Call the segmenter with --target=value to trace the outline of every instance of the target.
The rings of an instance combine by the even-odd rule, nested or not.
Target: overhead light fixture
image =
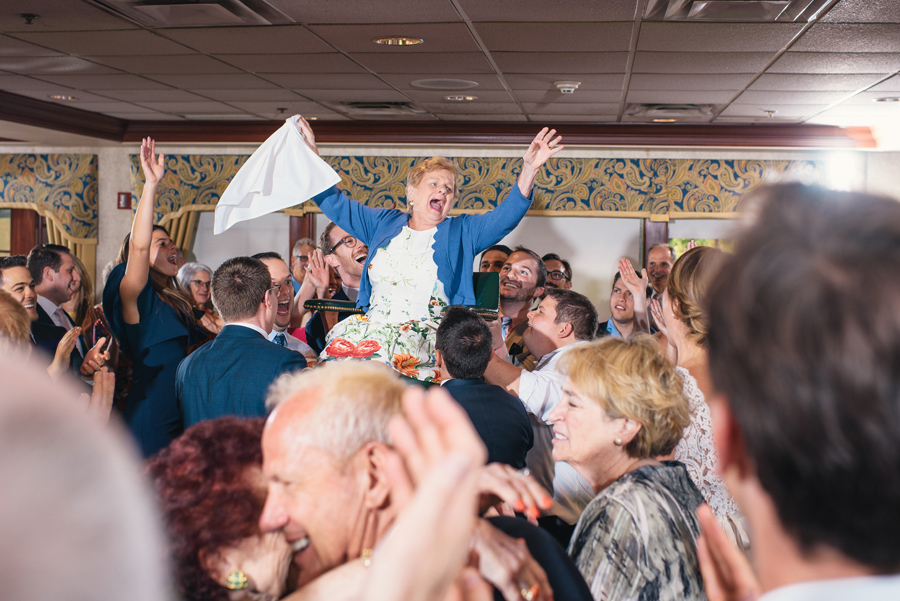
[[[450,96],[445,96],[445,100],[455,102],[469,102],[477,100],[477,96],[459,95],[448,95]]]
[[[810,22],[816,20],[829,5],[831,0],[649,0],[644,11],[644,21],[718,22],[740,22],[751,23],[774,22]]]
[[[878,98],[875,98],[873,102],[888,103],[900,102],[900,97],[882,97]]]
[[[677,119],[673,118],[656,118],[652,119],[653,124],[654,123],[673,123],[678,121]]]
[[[48,96],[50,99],[64,101],[77,101],[80,99],[74,96],[62,94],[54,94]]]
[[[372,39],[376,44],[394,46],[412,46],[424,43],[424,39],[411,37],[383,37]]]

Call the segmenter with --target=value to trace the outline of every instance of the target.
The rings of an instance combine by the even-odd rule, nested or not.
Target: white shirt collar
[[[359,290],[358,288],[352,288],[347,286],[342,283],[341,285],[344,293],[351,302],[356,302],[358,298]]]
[[[257,332],[263,336],[268,339],[269,337],[267,332],[258,326],[254,324],[243,322],[230,322],[226,324],[226,327],[231,325],[244,327],[253,330]]]
[[[41,307],[51,318],[58,326],[66,327],[62,324],[57,323],[58,319],[56,312],[61,306],[55,304],[47,298],[37,294],[37,302]]]

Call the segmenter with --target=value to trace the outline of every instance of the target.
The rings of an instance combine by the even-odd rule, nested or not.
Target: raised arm
[[[621,279],[632,295],[634,302],[634,315],[635,323],[634,332],[650,333],[649,316],[646,294],[648,279],[646,269],[643,269],[640,276],[637,275],[629,260],[623,257],[619,261],[619,272],[621,275]]]
[[[155,156],[155,141],[149,138],[144,138],[141,147],[141,159],[142,169],[145,176],[145,183],[134,219],[129,244],[129,256],[125,273],[119,287],[123,310],[123,317],[126,323],[134,324],[139,322],[140,318],[137,303],[138,297],[148,281],[150,265],[150,250],[152,235],[154,202],[159,182],[164,173],[164,158],[162,154]]]
[[[536,135],[523,156],[523,167],[518,179],[518,186],[523,196],[530,197],[536,175],[549,158],[564,148],[561,144],[561,136],[553,137],[556,133],[556,129],[549,129],[545,127]]]

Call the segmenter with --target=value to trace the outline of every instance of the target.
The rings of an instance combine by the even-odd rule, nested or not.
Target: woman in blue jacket
[[[368,312],[339,322],[329,333],[321,359],[364,358],[382,361],[392,366],[403,375],[426,382],[440,381],[439,370],[434,367],[434,335],[444,306],[476,303],[472,275],[474,259],[477,254],[498,242],[515,228],[530,207],[533,185],[537,173],[547,160],[563,148],[555,131],[544,128],[533,140],[523,157],[523,165],[516,184],[497,207],[485,214],[448,217],[457,194],[455,164],[442,157],[431,157],[410,170],[407,185],[407,211],[372,208],[351,200],[335,186],[314,197],[321,211],[349,234],[334,247],[344,244],[351,248],[360,243],[368,245],[369,252],[365,260],[357,304]],[[317,152],[314,135],[307,121],[300,117],[299,127],[310,147]]]

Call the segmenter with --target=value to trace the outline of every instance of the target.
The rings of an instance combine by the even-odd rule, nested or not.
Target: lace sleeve
[[[684,381],[684,395],[688,399],[691,412],[691,421],[684,431],[682,439],[676,447],[673,458],[685,465],[691,478],[717,517],[722,518],[739,510],[735,501],[729,494],[721,477],[716,471],[718,460],[714,444],[711,418],[709,409],[695,379],[686,369],[677,366],[676,370]]]

